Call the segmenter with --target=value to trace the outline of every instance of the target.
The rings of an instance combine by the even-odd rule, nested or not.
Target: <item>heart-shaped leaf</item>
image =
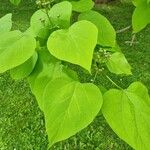
[[[24,34],[19,31],[14,31],[6,33],[1,36],[0,37],[0,73],[2,73],[8,70],[20,65],[29,59],[34,53],[36,46],[36,42],[33,36],[32,36],[28,34]]]
[[[49,38],[47,43],[48,49],[52,55],[54,55],[56,58],[67,61],[71,63],[79,65],[86,69],[90,72],[91,64],[92,62],[93,52],[97,42],[98,31],[95,25],[88,21],[84,21],[86,20],[77,22],[71,26],[68,30],[58,30],[52,33]]]
[[[131,70],[131,66],[130,65],[126,59],[124,55],[125,54],[123,54],[120,52],[116,52],[112,54],[108,59],[106,63],[107,66],[110,71],[111,72],[117,74],[125,74],[130,75],[132,74]]]
[[[102,110],[104,116],[111,127],[116,133],[119,137],[125,141],[135,149],[138,150],[149,150],[150,146],[150,141],[149,143],[150,137],[150,97],[149,97],[147,88],[142,84],[139,82],[135,82],[130,85],[128,89],[124,90],[122,90],[112,89],[105,93],[104,96],[104,102]]]
[[[75,134],[84,128],[91,123],[100,110],[102,105],[102,95],[99,89],[93,84],[88,83],[82,84],[78,82],[63,78],[58,78],[54,80],[49,82],[45,89],[43,97],[43,110],[45,115],[46,127],[49,138],[50,144],[51,145],[59,141],[66,139]]]

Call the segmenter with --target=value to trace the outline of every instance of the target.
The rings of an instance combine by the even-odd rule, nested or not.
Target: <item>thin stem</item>
[[[96,72],[93,80],[92,83],[94,83],[97,77],[99,71],[97,70]]]
[[[108,75],[105,75],[108,80],[114,85],[118,88],[122,90],[123,90],[120,86],[115,83]]]
[[[46,14],[48,18],[51,25],[53,26],[53,24],[48,12],[48,10],[49,9],[45,8]]]
[[[128,26],[124,28],[117,31],[115,32],[117,33],[121,33],[126,31],[130,29],[131,28],[131,24],[130,26]]]
[[[132,46],[136,37],[136,34],[133,34],[132,39],[130,45],[131,46]]]

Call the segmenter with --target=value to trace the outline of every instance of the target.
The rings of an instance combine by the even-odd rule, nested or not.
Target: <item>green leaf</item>
[[[59,141],[66,139],[80,131],[80,130],[84,128],[91,123],[100,110],[102,105],[102,95],[99,89],[93,84],[82,84],[78,82],[62,78],[58,78],[54,80],[49,82],[44,91],[43,100],[43,105],[45,117],[47,133],[48,133],[50,144],[51,145]]]
[[[4,16],[5,17],[0,18],[0,35],[1,35],[6,32],[9,32],[11,30],[12,26],[12,19],[11,21],[12,17],[12,14],[8,14]]]
[[[70,21],[72,13],[72,6],[70,2],[66,1],[59,3],[54,5],[49,12],[49,15],[53,24],[56,26],[59,26],[61,28],[68,28],[70,25]]]
[[[38,37],[42,38],[47,39],[50,33],[50,29],[51,25],[49,21],[48,17],[44,9],[43,9],[36,11],[32,16],[30,22],[31,29],[29,30],[33,30],[34,34]]]
[[[83,12],[88,11],[92,9],[94,5],[94,2],[91,0],[80,0],[76,1],[70,0],[73,7],[73,10],[77,12]]]
[[[0,36],[0,73],[2,73],[8,70],[20,65],[26,61],[32,56],[34,52],[36,47],[36,42],[32,35],[26,34],[24,34],[19,31],[13,31],[4,34]]]
[[[47,39],[50,34],[51,30],[53,30],[52,28],[56,27],[63,28],[68,28],[70,25],[70,20],[72,12],[72,6],[70,2],[65,1],[54,5],[50,10],[50,11],[47,12],[43,9],[37,11],[32,15],[30,23],[31,28],[34,32],[36,36],[42,38]]]
[[[109,22],[107,18],[95,11],[91,11],[93,10],[80,14],[78,19],[81,20],[86,20],[90,21],[96,25],[98,29],[98,44],[103,45],[101,46],[105,46],[114,47],[116,43],[116,33],[113,27],[110,22]]]
[[[91,64],[92,62],[93,52],[97,42],[97,36],[98,32],[96,26],[93,24],[89,22],[84,20],[85,21],[81,21],[77,22],[71,26],[68,30],[58,30],[52,33],[49,38],[47,43],[48,49],[52,55],[53,55],[57,58],[62,60],[67,61],[71,63],[79,65],[86,69],[90,72]]]
[[[18,4],[22,1],[20,0],[10,0],[11,3],[15,5],[20,5]]]
[[[144,3],[140,4],[142,5],[138,5],[133,14],[132,19],[133,32],[136,33],[140,31],[146,27],[150,22],[150,16],[149,18],[150,14],[150,4]]]
[[[132,0],[133,4],[136,6],[140,5],[147,2],[149,0]]]
[[[71,78],[73,77],[74,80],[79,80],[76,78],[78,78],[76,74],[72,71],[68,69],[62,65],[61,65],[60,61],[59,61],[52,56],[50,54],[47,50],[43,49],[39,51],[38,52],[38,60],[34,70],[31,74],[28,79],[29,83],[30,83],[31,89],[34,95],[35,95],[38,102],[40,108],[43,110],[43,102],[42,104],[43,98],[43,93],[45,89],[45,88],[50,81],[56,78],[63,77],[72,79]]]
[[[110,72],[117,74],[125,74],[130,75],[132,74],[131,69],[131,67],[123,54],[119,52],[115,52],[117,53],[113,53],[108,59],[106,63],[107,66]]]
[[[30,75],[34,68],[36,64],[38,56],[36,51],[33,55],[33,56],[30,57],[27,61],[20,65],[10,70],[10,73],[12,78],[17,80],[18,79],[22,79]]]
[[[150,144],[149,140],[150,138],[150,130],[149,132],[150,126],[150,100],[147,89],[143,84],[139,82],[135,82],[130,85],[128,89],[124,90],[120,90],[112,89],[105,93],[104,96],[104,103],[102,109],[103,114],[109,124],[119,137],[125,141],[135,149],[138,150],[149,150]]]

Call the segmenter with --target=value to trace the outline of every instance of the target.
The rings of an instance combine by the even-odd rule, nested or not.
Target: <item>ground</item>
[[[16,81],[12,80],[9,75],[9,72],[0,75],[0,150],[46,150],[48,147],[48,142],[47,135],[45,129],[44,117],[43,114],[39,108],[35,98],[32,94],[30,90],[29,86],[26,80]],[[56,144],[50,149],[59,150],[131,150],[133,149],[129,146],[119,138],[117,136],[110,128],[101,114],[100,112],[94,121],[94,122],[85,129],[80,132],[76,135],[65,141]],[[138,34],[136,38],[137,43],[131,47],[124,42],[130,40],[132,31],[130,30],[126,32],[118,34],[117,37],[118,42],[122,49],[125,55],[132,67],[133,75],[128,77],[118,76],[111,74],[110,75],[116,83],[120,84],[123,87],[127,87],[132,82],[137,80],[143,82],[148,88],[150,90],[150,41],[149,43],[150,35],[150,26],[149,26]],[[109,6],[104,5],[96,6],[96,10],[105,15],[112,23],[116,30],[123,28],[131,24],[131,18],[134,7],[131,3],[125,3],[116,2],[108,5]],[[5,0],[0,0],[0,17],[10,12],[14,13],[13,14],[14,28],[24,30],[29,26],[29,18],[36,8],[33,4],[34,3],[32,0],[28,0],[24,3],[18,8],[11,5]],[[109,88],[113,86],[104,77],[100,75],[96,79],[95,83],[98,85],[102,84]],[[92,78],[90,76],[85,74],[81,71],[77,72],[80,76],[80,80],[84,81],[88,81]],[[72,66],[75,70],[74,66]]]

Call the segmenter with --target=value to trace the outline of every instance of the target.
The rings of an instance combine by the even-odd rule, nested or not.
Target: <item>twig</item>
[[[116,32],[117,34],[120,33],[124,32],[130,29],[131,28],[131,24],[130,26],[128,26],[124,28],[117,31]]]

